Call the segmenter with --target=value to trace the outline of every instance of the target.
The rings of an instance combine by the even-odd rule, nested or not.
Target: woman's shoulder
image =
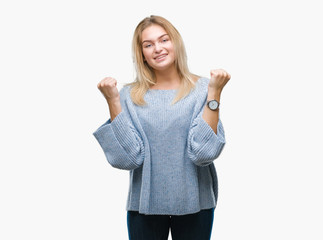
[[[128,84],[126,84],[122,86],[119,92],[121,98],[122,97],[126,97],[130,95],[130,90],[131,86]]]

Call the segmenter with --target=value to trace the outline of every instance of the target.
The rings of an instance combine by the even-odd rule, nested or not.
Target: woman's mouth
[[[166,58],[167,54],[163,54],[159,56],[153,59],[155,59],[155,61],[159,62],[164,60]]]

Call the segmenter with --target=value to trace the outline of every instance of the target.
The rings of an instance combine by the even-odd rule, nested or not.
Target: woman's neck
[[[179,87],[181,82],[181,80],[175,68],[173,68],[168,70],[162,71],[155,71],[156,79],[156,84],[152,86],[151,85],[151,89],[174,89]]]

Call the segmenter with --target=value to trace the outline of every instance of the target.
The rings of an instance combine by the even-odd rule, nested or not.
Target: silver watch
[[[210,110],[214,111],[218,109],[220,104],[219,103],[217,100],[213,99],[214,100],[211,100],[207,102],[207,106],[208,106]]]

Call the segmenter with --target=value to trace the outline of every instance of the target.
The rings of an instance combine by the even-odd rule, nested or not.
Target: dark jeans
[[[169,229],[171,229],[172,240],[210,240],[212,229],[214,214],[214,208],[203,210],[197,213],[185,215],[147,215],[141,214],[137,211],[127,211],[127,223],[129,239],[132,240],[167,240],[169,233]]]

